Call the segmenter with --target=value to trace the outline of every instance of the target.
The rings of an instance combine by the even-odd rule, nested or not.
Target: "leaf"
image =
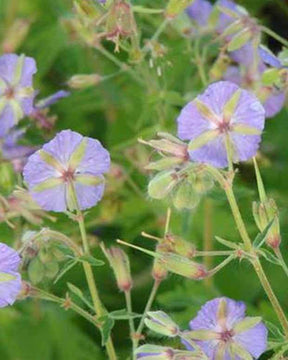
[[[95,311],[95,310],[93,306],[85,297],[82,291],[76,286],[71,283],[68,282],[67,285],[70,291],[80,299],[82,300],[84,304],[86,304],[94,313]]]
[[[105,346],[110,336],[110,335],[115,323],[114,319],[113,319],[107,315],[100,318],[98,319],[102,322],[102,326],[100,328],[101,333],[102,337],[102,346]]]
[[[54,285],[55,284],[70,270],[77,264],[77,261],[76,261],[72,259],[73,260],[67,261],[58,274],[58,275],[54,281]]]
[[[264,243],[265,243],[266,237],[269,231],[275,220],[275,218],[273,218],[268,224],[265,228],[262,233],[258,233],[258,234],[253,242],[253,246],[258,249],[261,248]]]
[[[139,318],[143,316],[140,314],[133,313],[129,313],[126,309],[122,309],[120,310],[116,310],[109,313],[108,315],[111,319],[116,320],[127,320],[132,318]]]
[[[280,262],[279,261],[270,251],[266,249],[262,249],[260,252],[263,257],[269,262],[274,264],[277,265],[281,266]]]
[[[84,255],[74,259],[81,262],[85,262],[88,263],[92,266],[102,266],[106,263],[104,261],[97,259],[90,255]]]

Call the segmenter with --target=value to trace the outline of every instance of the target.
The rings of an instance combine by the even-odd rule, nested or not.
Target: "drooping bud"
[[[148,192],[149,196],[155,199],[162,199],[168,195],[170,193],[180,180],[178,176],[177,177],[177,172],[173,170],[168,170],[158,173],[149,183],[148,188]]]
[[[105,255],[108,260],[111,267],[113,269],[119,290],[125,292],[130,291],[133,285],[131,276],[130,265],[129,259],[126,253],[121,249],[117,247],[113,247],[106,249],[102,243],[101,247]]]
[[[180,331],[179,327],[178,326],[165,312],[161,311],[157,311],[153,312],[147,312],[148,318],[145,319],[145,323],[148,328],[157,333],[166,336],[170,337],[174,337],[178,335]]]
[[[67,84],[70,88],[75,89],[84,89],[89,87],[98,85],[101,82],[102,78],[100,75],[96,74],[76,74],[78,75],[74,75],[68,80]]]
[[[208,273],[203,264],[197,263],[188,259],[188,258],[176,254],[170,253],[162,253],[160,260],[165,267],[168,271],[179,275],[185,277],[196,280],[200,280],[206,277]]]
[[[166,8],[165,15],[166,18],[172,19],[185,10],[188,6],[193,4],[194,1],[188,0],[169,0],[168,4]]]
[[[173,360],[174,350],[168,347],[164,347],[155,345],[151,345],[147,344],[143,345],[136,349],[135,353],[137,360],[139,359],[148,360]]]
[[[193,209],[198,205],[200,200],[200,196],[196,193],[193,187],[189,182],[184,180],[179,185],[174,196],[173,197],[173,203],[176,208],[176,209],[180,210],[185,209]]]
[[[31,22],[25,19],[15,19],[15,20],[9,28],[5,32],[5,37],[3,41],[2,46],[3,52],[8,53],[14,53],[19,48],[26,37],[28,33],[30,26]]]

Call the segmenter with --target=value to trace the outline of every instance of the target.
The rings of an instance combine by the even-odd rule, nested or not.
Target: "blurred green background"
[[[157,76],[155,68],[150,69],[146,64],[147,86],[141,86],[125,73],[91,88],[72,92],[70,96],[52,107],[52,112],[57,115],[56,129],[52,132],[44,132],[38,129],[30,130],[28,136],[30,142],[39,145],[51,138],[55,131],[68,128],[98,139],[108,148],[120,174],[116,171],[109,176],[108,187],[104,200],[88,214],[87,224],[92,243],[102,240],[108,246],[120,238],[141,246],[153,249],[154,243],[140,236],[141,230],[161,236],[163,230],[167,203],[148,199],[146,191],[149,175],[142,170],[152,152],[137,144],[137,137],[152,138],[158,129],[175,132],[175,119],[186,99],[202,90],[200,82],[191,63],[187,40],[181,39],[172,27],[168,27],[161,39],[169,51],[159,63],[163,72],[162,78]],[[40,98],[67,87],[66,82],[74,74],[84,73],[113,74],[118,68],[98,52],[70,39],[62,24],[64,18],[70,18],[73,4],[71,0],[0,0],[0,43],[5,40],[6,31],[16,18],[26,18],[31,24],[28,34],[17,52],[35,57],[38,68],[35,85]],[[100,346],[100,337],[93,327],[70,311],[65,311],[56,305],[34,300],[27,300],[0,311],[0,358],[7,360],[76,360],[105,359],[104,354]],[[250,315],[260,314],[267,320],[277,324],[276,318],[248,262],[235,262],[214,277],[215,288],[211,290],[201,283],[186,280],[172,275],[162,284],[154,308],[160,308],[170,313],[185,327],[204,301],[220,294],[247,302]],[[264,159],[261,169],[269,194],[275,198],[280,208],[283,240],[282,249],[286,256],[288,241],[288,185],[288,121],[286,109],[267,122],[262,147]],[[288,2],[283,0],[244,0],[239,2],[263,22],[284,37],[288,36]],[[152,284],[150,273],[152,261],[148,256],[135,251],[129,251],[134,279],[133,300],[134,312],[142,312]],[[192,241],[201,249],[203,238],[203,219],[204,199],[195,212],[178,212],[173,209],[171,228],[173,233]],[[253,168],[250,163],[240,166],[240,173],[236,194],[252,237],[258,233],[252,216],[251,204],[257,197]],[[225,199],[219,191],[214,191],[208,196],[213,208],[211,219],[213,234],[235,241],[239,238]],[[109,310],[123,309],[125,305],[123,296],[118,290],[109,266],[95,268],[95,276],[98,281],[101,297]],[[49,289],[60,296],[65,296],[67,280],[88,292],[80,264],[70,271],[55,285],[50,281],[44,281],[37,286]],[[287,280],[279,267],[267,264],[267,271],[279,298],[288,314]],[[127,322],[118,320],[112,334],[120,354],[119,359],[126,359],[130,346]],[[138,15],[136,19],[144,39],[151,37],[161,21],[161,16]],[[46,226],[57,229],[78,240],[77,225],[63,216],[57,216],[57,223],[47,221]],[[4,224],[0,226],[0,241],[12,244],[21,234],[13,232]],[[136,0],[131,3],[150,7],[163,7],[166,1]],[[21,229],[29,230],[38,228],[20,221]],[[270,40],[269,45],[273,50],[279,50],[279,45]],[[127,58],[126,53],[115,54],[124,62]],[[113,44],[106,42],[105,47],[113,53]],[[95,247],[94,251],[97,258],[102,256]]]

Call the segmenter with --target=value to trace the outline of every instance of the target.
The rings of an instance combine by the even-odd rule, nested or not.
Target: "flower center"
[[[220,340],[224,342],[228,342],[234,335],[234,334],[233,330],[224,330],[224,331],[220,333]]]
[[[66,182],[70,182],[74,180],[74,175],[75,171],[69,168],[67,170],[63,171],[62,175],[61,176],[65,183]]]
[[[220,121],[222,122],[219,122],[218,127],[219,132],[222,133],[226,133],[230,131],[230,129],[231,131],[229,122],[224,121]]]
[[[11,87],[9,87],[5,90],[4,95],[7,99],[9,99],[13,98],[15,93],[13,88]]]

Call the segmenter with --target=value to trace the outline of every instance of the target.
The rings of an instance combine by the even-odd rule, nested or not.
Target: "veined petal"
[[[80,175],[76,175],[75,177],[75,181],[81,184],[85,185],[96,186],[104,182],[104,178],[102,177],[92,175],[88,174],[82,174]]]
[[[212,130],[209,130],[204,132],[199,136],[197,138],[190,141],[188,147],[188,151],[193,151],[201,147],[211,141],[215,139],[219,135],[219,131],[216,129]]]
[[[241,123],[235,123],[232,127],[232,131],[233,131],[240,134],[247,135],[260,135],[262,131],[261,130],[251,126]]]
[[[87,138],[83,138],[77,147],[72,154],[69,160],[69,165],[71,169],[76,169],[81,162],[83,158],[84,158],[88,143],[88,139]]]
[[[215,340],[219,339],[219,335],[217,332],[210,330],[197,330],[193,331],[187,332],[188,335],[191,340],[211,340]]]
[[[41,149],[38,153],[43,161],[57,170],[61,172],[63,171],[63,167],[59,161],[52,156],[52,155],[45,151]]]
[[[236,90],[229,100],[228,100],[223,109],[223,120],[228,123],[229,122],[230,122],[231,117],[235,111],[238,105],[240,99],[241,93],[241,89],[237,89],[239,90]]]
[[[1,115],[4,109],[7,104],[7,101],[5,97],[1,97],[0,100],[0,115]]]
[[[229,349],[232,355],[232,356],[236,357],[236,356],[242,360],[253,360],[253,356],[240,345],[238,343],[234,342],[233,341],[230,345],[230,349]]]
[[[218,123],[218,116],[203,102],[197,98],[194,100],[195,106],[196,104],[197,109],[204,118],[217,125]]]
[[[17,278],[15,275],[9,273],[1,272],[0,273],[0,283],[2,283],[14,280]]]
[[[18,84],[20,82],[22,75],[23,68],[25,60],[25,56],[26,55],[22,54],[18,57],[15,67],[14,74],[12,81],[12,85],[14,86]]]
[[[261,317],[246,317],[246,318],[236,324],[233,329],[234,333],[238,334],[245,331],[249,330],[249,329],[254,327],[262,321]]]
[[[220,325],[225,324],[227,316],[227,303],[225,298],[222,298],[219,302],[217,313],[217,320]]]
[[[215,353],[214,359],[217,360],[222,360],[226,358],[224,357],[226,352],[226,345],[227,344],[223,343],[219,345]]]
[[[14,114],[14,118],[15,124],[17,124],[19,120],[23,118],[24,116],[24,114],[20,105],[16,100],[13,99],[9,101],[9,103],[12,109]]]
[[[64,183],[63,179],[60,177],[56,178],[52,178],[45,181],[35,186],[31,189],[34,192],[39,192],[47,190],[62,184],[63,183]]]

